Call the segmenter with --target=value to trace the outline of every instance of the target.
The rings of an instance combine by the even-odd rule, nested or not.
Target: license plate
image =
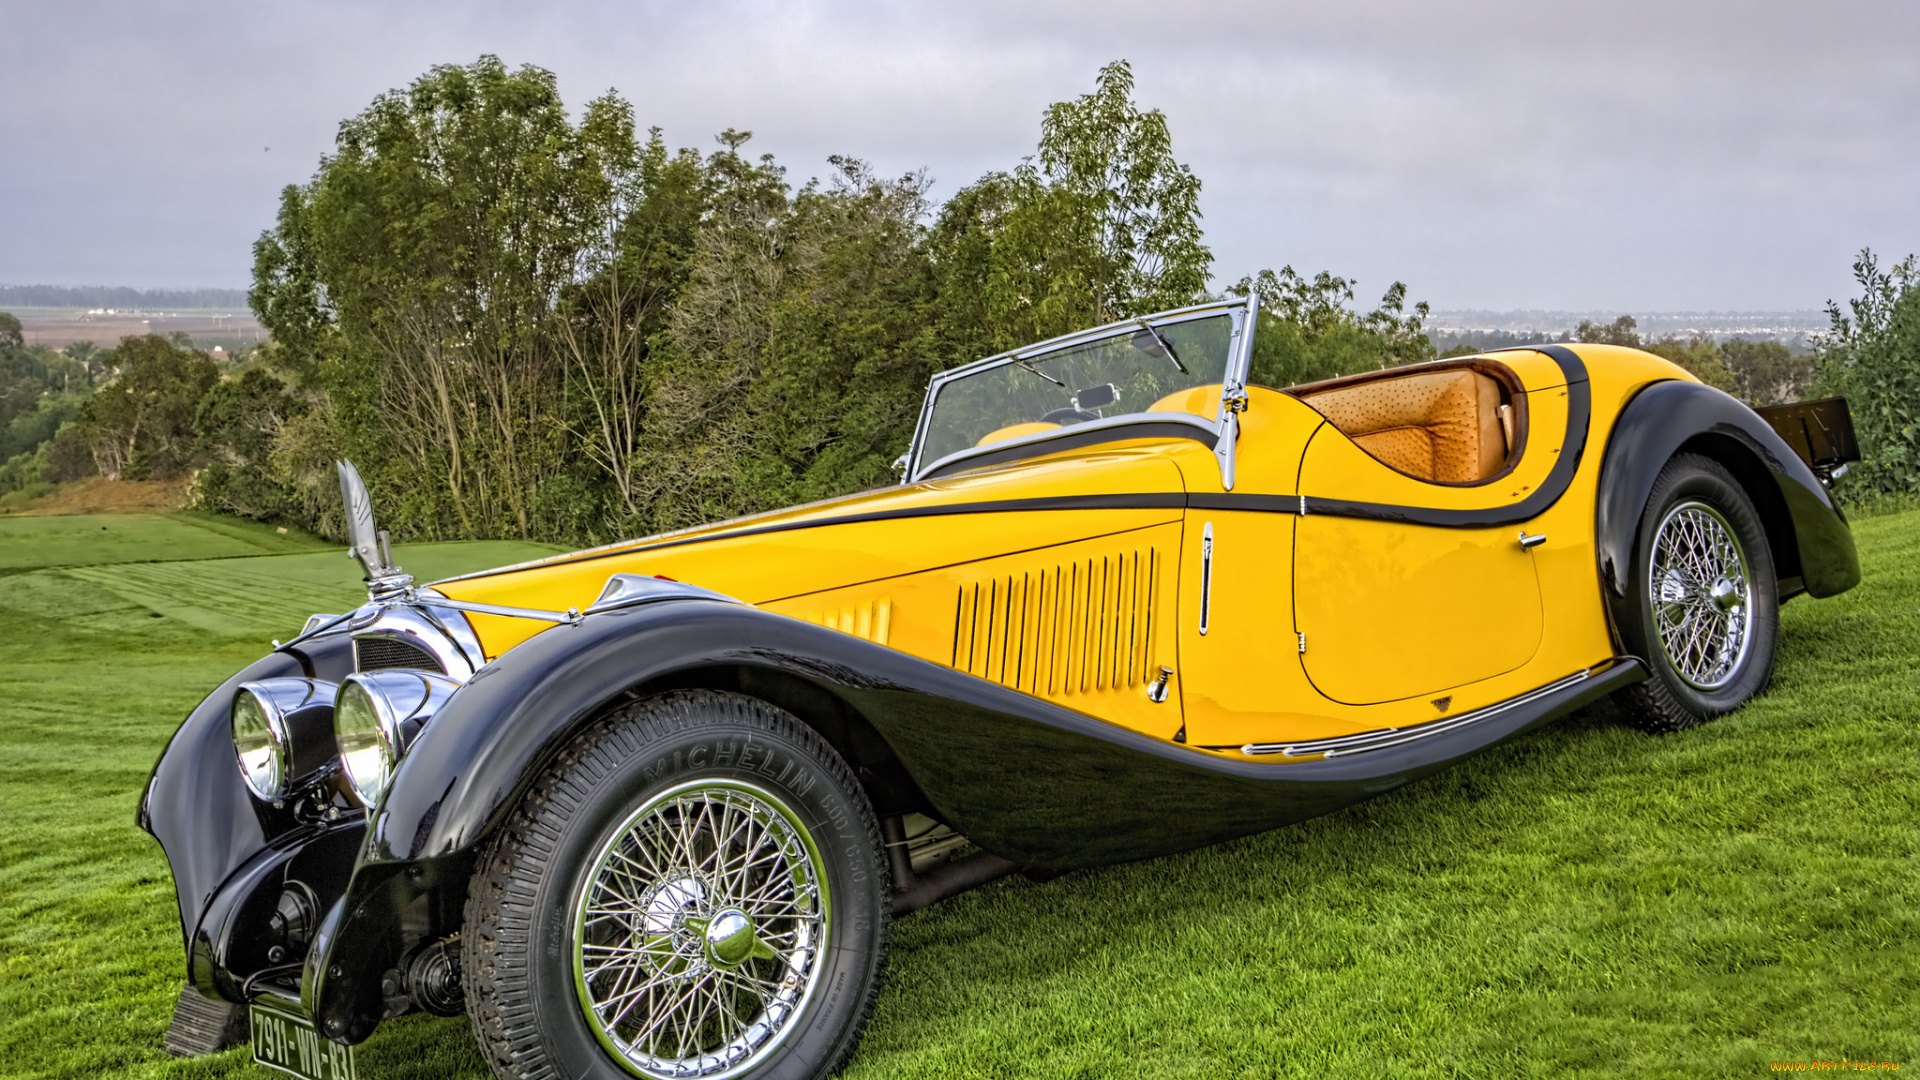
[[[311,1023],[305,1019],[255,1005],[250,1007],[250,1038],[255,1062],[284,1071],[307,1080],[358,1080],[353,1047],[340,1045],[320,1036]]]

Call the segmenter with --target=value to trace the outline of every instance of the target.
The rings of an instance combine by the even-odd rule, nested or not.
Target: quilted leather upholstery
[[[1378,379],[1307,395],[1302,398],[1372,456],[1397,470],[1427,481],[1469,483],[1491,477],[1503,466],[1507,452],[1499,414],[1500,388],[1494,379],[1470,370],[1461,369]]]

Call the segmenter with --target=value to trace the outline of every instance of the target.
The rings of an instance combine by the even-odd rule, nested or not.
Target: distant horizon
[[[1827,316],[1824,307],[1778,308],[1757,307],[1644,309],[1597,306],[1584,308],[1555,308],[1431,307],[1428,324],[1441,320],[1480,317],[1504,320],[1526,317],[1557,319],[1565,317],[1585,318],[1631,316],[1638,320],[1704,316],[1789,317],[1824,323]],[[102,294],[132,294],[132,298],[151,301],[163,296],[221,295],[224,302],[206,306],[210,308],[229,307],[247,308],[248,287],[206,286],[173,287],[117,284],[0,283],[0,305],[57,309],[84,306],[80,303],[29,303],[11,300],[7,295],[10,290],[42,290]],[[1419,297],[1409,288],[1410,301],[1419,303]],[[188,307],[178,303],[169,306]]]

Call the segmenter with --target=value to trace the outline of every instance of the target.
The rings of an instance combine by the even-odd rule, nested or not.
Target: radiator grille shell
[[[400,639],[378,635],[367,635],[353,639],[357,672],[399,668],[424,670],[446,675],[444,667],[438,659],[426,650]]]

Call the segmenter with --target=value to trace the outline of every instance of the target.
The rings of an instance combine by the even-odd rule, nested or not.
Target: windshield
[[[1106,336],[1045,352],[1023,354],[943,382],[932,400],[916,470],[957,452],[1035,435],[1065,427],[1136,414],[1184,413],[1214,420],[1219,398],[1192,390],[1222,385],[1231,356],[1233,318],[1225,311],[1164,323],[1137,323]]]

